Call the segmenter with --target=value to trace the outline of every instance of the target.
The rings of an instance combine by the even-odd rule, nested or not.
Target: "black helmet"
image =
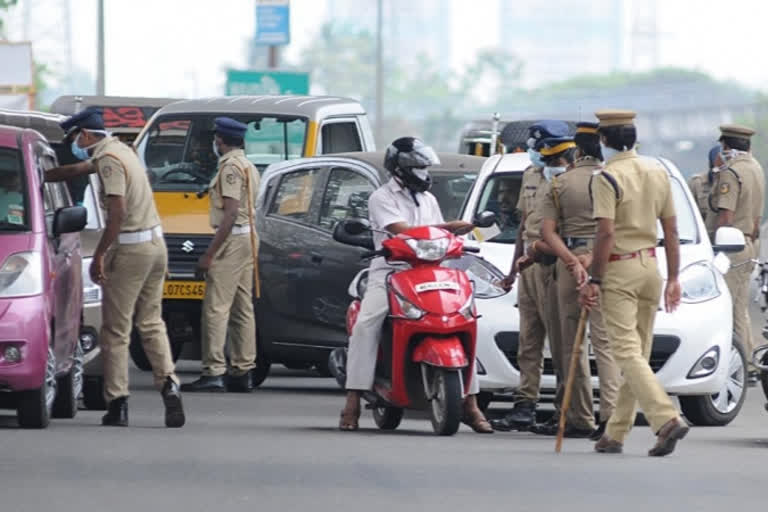
[[[392,175],[401,180],[404,185],[413,192],[425,192],[431,187],[431,178],[427,172],[416,173],[414,169],[423,170],[430,166],[441,164],[435,152],[431,147],[424,144],[420,139],[412,137],[402,137],[391,143],[385,152],[384,166]]]

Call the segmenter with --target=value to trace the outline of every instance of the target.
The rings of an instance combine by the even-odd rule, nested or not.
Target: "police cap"
[[[599,127],[601,128],[615,126],[633,125],[636,114],[634,111],[628,110],[616,110],[612,109],[610,110],[601,110],[595,113],[595,115],[599,120]]]
[[[546,138],[561,137],[566,137],[569,133],[569,128],[566,122],[558,120],[542,120],[532,124],[529,128],[529,133],[530,137],[538,141]]]
[[[571,148],[575,147],[574,138],[569,136],[563,137],[552,137],[541,140],[537,145],[536,150],[544,157],[550,157],[562,153]]]
[[[65,133],[68,133],[74,130],[86,129],[89,130],[104,130],[103,112],[101,108],[91,106],[66,119],[60,123],[60,126]]]
[[[218,117],[214,120],[215,124],[215,132],[221,135],[239,138],[244,138],[247,129],[247,125],[228,117]]]
[[[721,136],[719,140],[721,140],[725,137],[737,138],[740,139],[749,140],[755,134],[755,130],[751,128],[742,125],[732,124],[724,124],[720,126]]]

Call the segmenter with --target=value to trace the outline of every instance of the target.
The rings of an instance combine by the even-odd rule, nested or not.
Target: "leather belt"
[[[587,246],[594,241],[594,238],[572,237],[567,237],[563,240],[568,249],[572,249],[577,248],[583,246]]]
[[[123,232],[118,235],[118,244],[122,245],[135,244],[147,242],[152,240],[154,236],[162,237],[163,234],[162,227],[159,225],[146,230],[133,232]]]
[[[639,257],[643,254],[651,257],[655,257],[656,253],[655,248],[650,248],[648,249],[644,249],[637,251],[629,253],[619,254],[611,254],[609,258],[609,262],[632,259]]]

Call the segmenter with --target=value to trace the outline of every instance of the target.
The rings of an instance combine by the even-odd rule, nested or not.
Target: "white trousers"
[[[385,279],[386,273],[375,272],[370,273],[367,289],[361,304],[361,308],[351,336],[349,342],[346,370],[347,375],[346,386],[347,390],[366,391],[372,389],[380,339],[383,325],[389,312],[389,307]],[[479,390],[479,383],[476,370],[476,365],[473,365],[469,394],[477,394]],[[375,274],[382,274],[381,278]]]

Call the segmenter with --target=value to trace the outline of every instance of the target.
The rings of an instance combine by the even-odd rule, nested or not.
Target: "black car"
[[[368,261],[360,261],[363,249],[334,242],[331,232],[338,221],[352,217],[368,217],[368,196],[390,178],[383,166],[384,154],[380,152],[339,154],[289,161],[269,166],[262,178],[256,222],[260,239],[259,266],[262,294],[256,304],[260,371],[254,382],[262,381],[270,363],[281,363],[290,368],[313,368],[327,374],[328,355],[333,348],[346,345],[346,312],[350,299],[348,288],[356,273],[367,266]],[[485,158],[454,154],[439,154],[441,165],[430,168],[433,184],[431,191],[435,194],[447,220],[457,218]]]

